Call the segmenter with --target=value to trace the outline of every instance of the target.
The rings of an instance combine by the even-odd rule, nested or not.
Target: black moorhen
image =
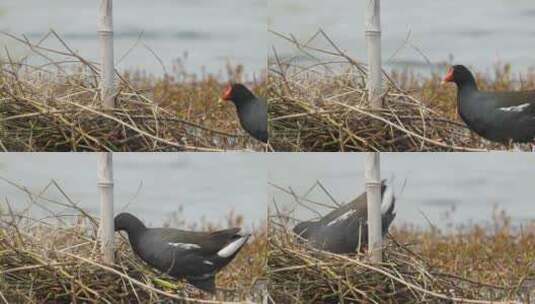
[[[169,228],[148,228],[136,217],[128,213],[121,213],[114,218],[115,231],[126,230],[133,252],[151,266],[164,273],[176,278],[186,278],[189,283],[202,290],[209,292],[215,292],[215,274],[232,260],[247,241],[250,235],[239,235],[240,228],[235,228],[212,232],[199,232],[187,231]]]
[[[535,137],[535,91],[503,92],[489,92],[479,91],[474,77],[470,71],[463,65],[456,65],[451,67],[444,78],[444,82],[453,82],[458,86],[457,102],[459,115],[468,126],[472,130],[479,135],[491,141],[509,144],[512,142],[531,142]]]
[[[296,234],[307,240],[313,247],[335,253],[352,253],[368,244],[367,214],[367,200],[365,192],[351,202],[336,209],[317,221],[308,221],[302,222],[295,226],[293,230]],[[383,238],[386,233],[396,214],[394,213],[395,199],[392,189],[386,185],[384,180],[381,186],[382,201],[381,205],[382,223],[382,228]]]
[[[255,96],[249,89],[242,84],[236,83],[238,84],[229,84],[225,89],[221,99],[228,101],[232,101],[236,107],[241,126],[253,137],[258,140],[267,143],[268,139],[267,103],[263,98]]]

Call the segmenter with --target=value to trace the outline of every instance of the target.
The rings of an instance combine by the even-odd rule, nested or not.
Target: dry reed
[[[264,145],[254,141],[241,130],[233,106],[229,103],[218,106],[217,102],[225,83],[212,76],[205,76],[200,79],[181,70],[175,71],[176,76],[167,75],[157,80],[146,75],[128,73],[122,74],[116,73],[117,90],[115,94],[116,109],[110,111],[104,110],[100,107],[99,66],[80,56],[54,31],[50,32],[37,42],[32,42],[24,37],[18,37],[8,33],[2,33],[27,49],[29,54],[15,61],[7,52],[7,61],[1,62],[0,77],[0,149],[7,151],[212,151],[235,150],[265,150]],[[243,67],[227,68],[229,80],[240,80]],[[57,42],[64,48],[59,50],[44,47],[44,42]],[[44,61],[39,65],[29,65],[30,59]],[[257,86],[263,86],[261,81]]]

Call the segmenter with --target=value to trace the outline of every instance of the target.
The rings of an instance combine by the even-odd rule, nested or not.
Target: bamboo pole
[[[366,157],[365,168],[366,191],[367,199],[368,233],[368,250],[372,262],[382,262],[382,236],[381,213],[381,190],[380,167],[380,152],[369,152]]]
[[[114,108],[114,60],[113,37],[112,0],[101,0],[98,21],[98,32],[100,45],[101,65],[101,95],[104,109]]]
[[[114,247],[113,240],[114,242],[113,200],[114,199],[113,192],[113,185],[114,187],[113,178],[112,153],[106,152],[99,153],[98,166],[98,184],[100,195],[100,210],[101,214],[100,219],[100,229],[99,229],[101,245],[101,251],[104,261],[111,264],[114,260]]]
[[[112,154],[108,152],[103,152],[99,154],[98,165],[98,184],[100,192],[100,231],[101,251],[103,256],[103,260],[108,263],[113,263],[114,259],[114,251],[113,236],[114,232],[113,211],[113,175]],[[100,47],[101,61],[101,96],[104,109],[110,109],[115,107],[114,100],[114,62],[113,37],[112,0],[101,0],[98,19],[98,31]]]
[[[381,48],[381,35],[380,12],[380,0],[369,0],[369,1],[366,13],[365,24],[365,37],[367,42],[368,60],[368,102],[372,108],[382,108],[382,99],[380,98],[383,92]]]

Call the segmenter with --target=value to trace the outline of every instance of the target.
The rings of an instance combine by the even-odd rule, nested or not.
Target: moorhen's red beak
[[[453,82],[454,78],[453,73],[454,75],[454,71],[453,68],[450,67],[442,82],[444,83],[449,82]]]
[[[225,89],[221,97],[221,99],[227,101],[231,99],[232,93],[232,86],[230,85],[228,85]]]

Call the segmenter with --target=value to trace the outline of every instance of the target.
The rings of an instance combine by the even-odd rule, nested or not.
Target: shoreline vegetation
[[[268,244],[268,275],[270,279],[270,295],[276,303],[487,303],[530,303],[535,296],[535,221],[516,228],[504,211],[495,210],[489,225],[474,225],[459,227],[447,232],[432,225],[422,228],[393,224],[385,240],[382,264],[371,263],[365,253],[346,255],[334,254],[309,247],[291,231],[296,222],[292,215],[295,208],[312,208],[317,204],[325,207],[326,203],[312,201],[283,188],[278,188],[287,194],[293,205],[283,209],[275,202],[270,212]]]
[[[454,85],[441,85],[442,75],[434,74],[428,77],[419,77],[409,70],[388,73],[384,71],[385,89],[383,109],[371,109],[367,103],[366,79],[367,69],[366,64],[349,57],[324,31],[320,30],[307,41],[298,41],[294,36],[271,32],[275,38],[285,41],[296,50],[297,56],[282,56],[275,49],[270,56],[268,80],[269,87],[268,96],[272,138],[271,143],[275,151],[311,152],[316,151],[437,151],[482,151],[511,149],[510,145],[488,142],[469,130],[457,114],[456,90]],[[493,76],[477,74],[477,80],[481,89],[490,91],[519,89],[526,90],[535,90],[535,73],[531,70],[518,78],[513,77],[510,66],[506,64],[497,64]],[[518,145],[521,150],[530,151],[529,145]]]
[[[265,226],[255,228],[248,243],[240,252],[237,257],[216,276],[217,292],[214,298],[191,287],[187,287],[183,280],[177,280],[155,271],[134,255],[126,237],[115,233],[115,265],[110,265],[101,261],[98,240],[98,218],[79,208],[60,186],[53,181],[39,193],[32,192],[23,186],[3,180],[27,195],[27,202],[11,202],[6,199],[0,205],[0,303],[41,303],[45,302],[64,303],[166,303],[170,301],[174,303],[245,303],[260,302],[264,293],[262,289],[265,285],[266,245],[266,230]],[[175,213],[165,222],[169,225],[178,224],[182,227],[195,227],[200,230],[211,231],[226,226],[205,221],[198,223],[190,223]],[[227,219],[226,227],[235,227],[243,225],[242,217],[231,212]],[[45,215],[37,217],[34,210],[38,210]],[[60,193],[59,197],[51,192]]]
[[[24,37],[19,37],[3,32],[6,36],[27,49],[29,55],[15,62],[9,54],[0,71],[0,149],[4,151],[218,151],[234,150],[262,151],[265,147],[248,136],[241,128],[233,105],[229,103],[217,104],[224,87],[230,81],[242,81],[244,72],[243,66],[226,66],[226,80],[209,74],[197,75],[190,74],[180,62],[172,68],[172,74],[161,77],[155,77],[139,72],[116,73],[117,91],[115,95],[116,108],[108,112],[100,107],[99,66],[78,55],[57,33],[52,30],[37,42],[31,42]],[[264,95],[265,79],[261,76],[250,85],[257,94]],[[45,46],[45,41],[59,43],[63,49],[50,49]],[[39,65],[31,65],[26,62],[31,55],[44,62]]]

